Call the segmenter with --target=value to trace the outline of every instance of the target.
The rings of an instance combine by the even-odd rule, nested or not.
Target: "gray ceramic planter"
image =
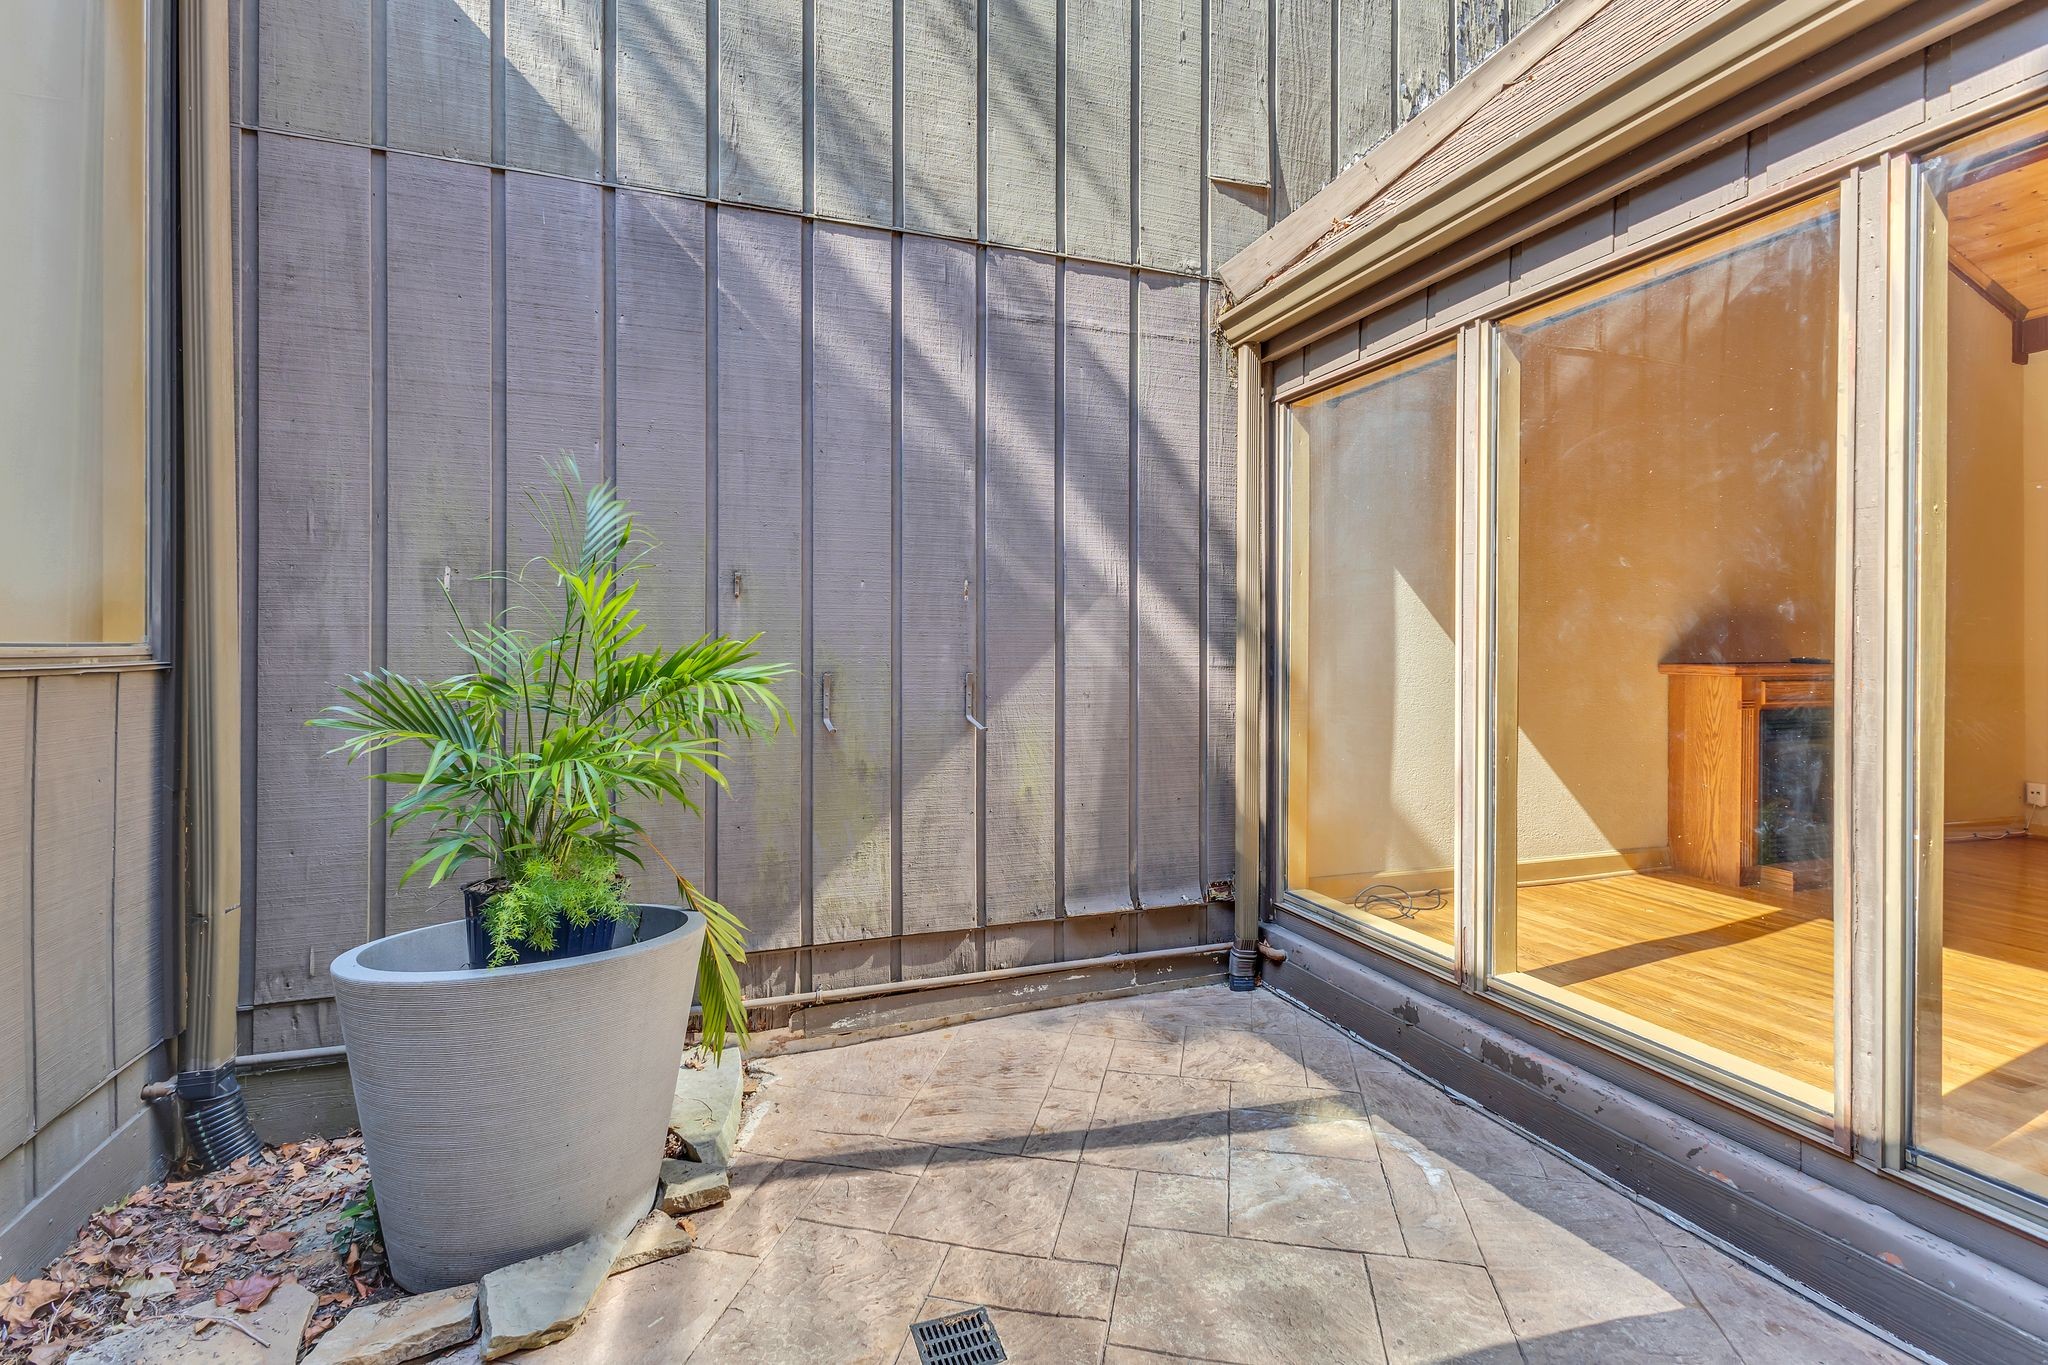
[[[391,936],[344,953],[332,966],[342,1029],[391,1272],[400,1285],[415,1292],[476,1280],[492,1270],[608,1230],[652,1202],[696,978],[703,923],[701,915],[670,907],[641,906],[637,941],[583,957],[489,970],[468,969],[464,926],[458,921]]]

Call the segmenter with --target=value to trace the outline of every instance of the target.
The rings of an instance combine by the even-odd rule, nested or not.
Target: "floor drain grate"
[[[986,1308],[977,1308],[940,1318],[913,1324],[911,1330],[922,1365],[997,1365],[1008,1360]]]

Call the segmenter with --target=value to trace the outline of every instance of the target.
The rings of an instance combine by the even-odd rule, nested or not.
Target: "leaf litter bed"
[[[283,1144],[217,1172],[177,1171],[89,1219],[71,1248],[32,1279],[0,1282],[0,1361],[50,1365],[113,1330],[163,1317],[209,1312],[224,1324],[193,1318],[197,1332],[233,1332],[235,1315],[255,1312],[279,1285],[295,1281],[318,1298],[302,1344],[312,1343],[353,1307],[403,1294],[386,1272],[372,1216],[365,1213],[370,1174],[359,1134]]]

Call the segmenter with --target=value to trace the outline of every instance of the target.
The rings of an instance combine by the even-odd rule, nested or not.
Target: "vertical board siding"
[[[1200,904],[1202,804],[1201,600],[1203,590],[1201,476],[1203,445],[1200,404],[1189,399],[1201,393],[1201,283],[1142,274],[1138,304],[1139,341],[1137,371],[1138,436],[1136,501],[1139,525],[1136,677],[1139,692],[1136,857],[1138,901],[1147,908]]]
[[[977,0],[902,0],[904,34],[904,78],[902,135],[904,223],[913,229],[971,239],[978,233],[978,76],[980,40]]]
[[[1213,269],[1237,254],[1266,230],[1272,202],[1272,103],[1269,97],[1269,0],[1209,0],[1208,175],[1206,266]]]
[[[1140,0],[1138,65],[1140,122],[1138,130],[1138,261],[1147,265],[1192,274],[1202,268],[1202,53],[1203,31],[1202,0]]]
[[[1127,271],[1075,266],[1065,272],[1064,362],[1065,442],[1062,458],[1061,517],[1063,526],[1064,760],[1065,903],[1069,916],[1132,910],[1130,879],[1131,512],[1131,277]]]
[[[617,382],[615,481],[633,509],[636,525],[651,541],[639,574],[639,648],[672,650],[699,638],[708,628],[705,596],[707,530],[704,361],[706,262],[704,207],[686,200],[627,192],[617,195],[616,309],[613,321]],[[631,873],[635,894],[654,903],[675,904],[679,895],[669,868],[701,883],[706,873],[705,831],[700,815],[672,801],[633,807],[657,855]],[[701,803],[706,783],[694,784]]]
[[[9,1152],[30,1135],[34,1121],[32,994],[30,990],[31,930],[30,890],[34,683],[26,678],[0,678],[0,1152]],[[0,1222],[6,1221],[4,1206],[0,1206]]]
[[[491,98],[493,47],[489,0],[382,0],[385,38],[384,72],[386,139],[391,147],[487,161],[492,155]]]
[[[986,268],[985,444],[987,533],[985,554],[986,676],[983,685],[987,762],[986,858],[988,867],[987,919],[992,924],[1053,918],[1057,912],[1055,782],[1058,686],[1054,521],[1057,417],[1055,263],[1022,253],[990,252]]]
[[[785,208],[802,207],[804,172],[804,0],[720,0],[718,7],[718,119],[719,173],[716,193],[732,200]]]
[[[987,39],[986,227],[989,241],[1048,251],[1058,250],[1059,86],[1058,58],[1059,0],[987,0]]]
[[[466,658],[450,638],[455,626],[449,599],[471,625],[489,621],[494,595],[486,576],[492,571],[495,530],[491,505],[476,492],[490,489],[495,458],[492,411],[493,346],[491,172],[421,157],[393,156],[386,161],[386,355],[384,665],[408,676],[435,680],[466,670]],[[423,820],[385,837],[384,926],[391,933],[458,917],[462,867],[436,888],[428,868],[406,880],[405,873],[434,841],[432,827]],[[393,787],[380,795],[393,802],[406,792]]]
[[[1131,253],[1132,83],[1131,0],[1095,0],[1066,7],[1064,250],[1075,255],[1102,260],[1128,260]]]
[[[1305,203],[1333,175],[1333,53],[1332,0],[1274,0],[1274,86],[1275,158],[1272,217],[1277,221]]]
[[[371,800],[361,771],[326,755],[332,736],[304,724],[334,699],[334,684],[370,663],[371,366],[369,225],[370,155],[347,147],[265,134],[256,148],[254,295],[256,429],[245,453],[257,479],[250,561],[255,566],[255,620],[245,626],[255,660],[255,777],[249,799],[258,821],[249,901],[255,905],[254,1004],[331,996],[328,963],[365,937],[369,919],[367,870]]]
[[[762,636],[763,654],[807,668],[783,689],[804,730],[737,748],[709,824],[681,808],[636,810],[669,860],[731,903],[752,925],[751,988],[846,984],[1182,940],[1202,917],[1156,913],[1233,876],[1236,414],[1228,355],[1204,338],[1219,292],[1203,278],[1542,8],[1530,0],[962,0],[250,0],[235,31],[246,178],[240,201],[250,621],[247,1040],[257,1050],[337,1041],[325,964],[367,934],[445,918],[453,889],[397,884],[426,831],[387,839],[370,818],[382,800],[305,725],[345,675],[377,663],[432,677],[456,666],[441,590],[481,616],[506,592],[478,579],[546,548],[523,497],[561,454],[618,482],[658,546],[644,575],[643,643],[673,647],[707,629]],[[146,917],[151,851],[128,840],[160,799],[139,771],[164,725],[128,724],[163,698],[124,681],[117,698],[110,1058],[146,1044],[163,1003],[136,985],[161,926]],[[37,684],[0,686],[0,834],[21,846],[0,879],[21,889],[0,925],[0,1062],[35,1076],[27,893]],[[0,1092],[0,1152],[36,1123],[31,1082]],[[643,868],[635,894],[673,899],[665,868]],[[834,730],[821,727],[824,675],[831,675]]]
[[[255,28],[260,65],[256,83],[257,112],[267,127],[360,141],[370,137],[371,7],[367,0],[262,0],[257,7]]]
[[[708,116],[706,0],[615,0],[617,33],[615,55],[614,130],[619,181],[691,195],[705,194],[706,121]]]
[[[34,717],[35,770],[33,779],[32,880],[35,1110],[39,1126],[100,1087],[113,1069],[113,856],[116,810],[116,676],[101,674],[38,679]]]
[[[814,91],[815,124],[814,193],[816,212],[825,216],[887,226],[895,222],[895,37],[893,0],[838,0],[815,8]]]
[[[113,1065],[124,1066],[161,1041],[170,1030],[169,989],[173,940],[167,911],[167,868],[171,775],[163,674],[130,671],[119,677],[115,717],[113,871]]]
[[[794,685],[810,687],[815,714],[808,731],[813,771],[812,862],[813,942],[820,944],[887,938],[892,930],[894,859],[892,808],[894,680],[891,653],[894,569],[893,247],[885,233],[821,226],[813,236],[812,503],[827,512],[816,521],[812,551],[812,656],[810,677]],[[824,730],[823,687],[831,687],[831,731]]]
[[[1450,87],[1452,75],[1453,0],[1403,0],[1397,8],[1394,41],[1398,117],[1405,122]]]
[[[592,179],[603,175],[603,100],[604,0],[503,0],[505,21],[502,75],[506,165]]]
[[[1337,169],[1341,169],[1390,134],[1396,125],[1394,47],[1395,0],[1354,0],[1336,5],[1336,76],[1333,88],[1337,96]]]
[[[801,285],[802,225],[792,218],[736,211],[719,213],[717,228],[717,360],[718,522],[717,625],[727,635],[759,638],[766,658],[796,662],[801,655],[802,562]],[[718,798],[715,894],[748,923],[750,946],[767,950],[800,944],[801,737],[784,732],[765,742],[737,746],[726,767],[731,790]]]
[[[978,595],[976,549],[976,384],[978,355],[976,252],[967,244],[905,237],[902,262],[901,709],[902,720],[903,934],[971,927],[977,923],[978,800],[976,732],[967,720],[968,675],[976,670]],[[981,707],[979,678],[972,688],[972,703]]]
[[[543,621],[559,612],[559,594],[545,565],[534,562],[549,551],[548,532],[536,516],[533,497],[561,506],[548,469],[565,456],[575,461],[586,483],[603,478],[603,195],[594,185],[510,173],[504,177],[505,265],[505,570],[516,578],[524,572],[534,595],[523,593],[518,581],[508,585],[513,608],[541,608]]]

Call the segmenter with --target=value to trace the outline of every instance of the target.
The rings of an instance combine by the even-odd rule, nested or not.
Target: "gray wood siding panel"
[[[979,156],[978,71],[980,57],[979,8],[975,0],[901,0],[904,26],[903,157],[904,223],[919,230],[972,239],[978,232]]]
[[[1389,135],[1395,126],[1394,29],[1397,0],[1340,0],[1336,7],[1336,98],[1337,167],[1341,169]]]
[[[624,191],[617,196],[616,337],[617,409],[616,483],[633,507],[637,524],[654,542],[640,576],[641,648],[674,649],[706,632],[707,520],[705,437],[705,210],[699,203]],[[701,883],[706,871],[706,837],[702,816],[675,802],[634,808],[652,844],[679,872]],[[637,894],[664,905],[676,901],[675,882],[659,856],[631,874]]]
[[[1037,256],[998,251],[988,253],[986,268],[986,539],[985,562],[986,663],[985,696],[987,809],[985,825],[988,921],[993,924],[1053,918],[1057,911],[1055,794],[1058,709],[1055,501],[1057,406],[1055,362],[1055,264]]]
[[[893,245],[886,233],[820,226],[813,238],[812,500],[825,513],[815,524],[811,574],[812,624],[811,698],[815,709],[830,678],[832,731],[825,731],[819,711],[808,730],[813,772],[813,941],[820,944],[888,937],[893,923],[894,845],[893,821],[894,683],[892,659],[895,495]],[[818,985],[831,974],[813,963]]]
[[[1268,82],[1269,13],[1268,0],[1209,0],[1209,175],[1242,187],[1267,187],[1271,178]]]
[[[1137,385],[1138,629],[1135,671],[1139,694],[1136,857],[1138,899],[1145,908],[1200,903],[1202,809],[1201,622],[1203,575],[1201,532],[1202,412],[1191,396],[1201,394],[1201,283],[1143,274],[1138,299],[1139,340]]]
[[[717,112],[720,155],[717,192],[727,199],[786,208],[802,207],[804,142],[803,0],[723,0],[718,9],[719,106]]]
[[[114,675],[46,676],[37,681],[34,720],[32,955],[34,1010],[35,1109],[39,1129],[103,1084],[114,1066],[112,910],[116,788],[116,679]]]
[[[1138,257],[1143,264],[1192,274],[1202,268],[1202,40],[1202,0],[1140,0],[1139,42],[1140,122],[1138,133]]]
[[[1101,0],[1066,8],[1065,132],[1065,250],[1077,255],[1105,260],[1128,260],[1131,252],[1131,190],[1132,154],[1131,100],[1131,0]]]
[[[1333,63],[1332,0],[1274,0],[1274,193],[1273,218],[1280,219],[1304,203],[1333,173],[1332,88]]]
[[[1125,270],[1076,266],[1065,272],[1064,362],[1065,440],[1062,462],[1064,697],[1064,770],[1065,904],[1069,916],[1131,910],[1130,872],[1131,568],[1130,519],[1131,471],[1130,276]]]
[[[614,111],[617,175],[622,182],[702,196],[706,189],[707,51],[706,0],[617,0]]]
[[[1404,122],[1448,89],[1452,81],[1453,0],[1399,0],[1396,11],[1395,38],[1396,97],[1400,120]]]
[[[1206,577],[1204,589],[1205,615],[1203,640],[1206,723],[1204,727],[1203,888],[1235,876],[1236,633],[1238,628],[1236,587],[1238,493],[1236,391],[1230,352],[1216,337],[1204,333]],[[1216,304],[1217,286],[1205,284],[1205,318]]]
[[[364,938],[368,923],[367,860],[370,800],[362,772],[326,755],[332,737],[303,723],[334,699],[334,684],[370,662],[371,355],[368,205],[371,156],[354,148],[281,137],[263,137],[257,150],[256,428],[252,451],[257,489],[250,563],[256,566],[255,620],[246,624],[255,671],[254,883],[244,891],[255,918],[254,999],[260,1003],[329,995],[328,962]]]
[[[895,37],[893,0],[838,0],[815,7],[814,104],[815,109],[814,194],[816,211],[822,215],[886,226],[895,222]]]
[[[386,387],[385,666],[430,681],[466,670],[466,658],[453,643],[450,596],[471,625],[489,620],[495,593],[484,578],[492,570],[495,529],[489,497],[495,453],[492,425],[493,319],[490,171],[418,157],[390,156],[386,163]],[[459,884],[482,870],[455,868],[439,888],[430,884],[431,868],[400,884],[408,868],[435,840],[424,820],[386,837],[384,892],[385,929],[394,933],[460,916]],[[380,795],[394,801],[406,792],[393,787]]]
[[[504,0],[503,85],[506,165],[593,179],[603,174],[603,88],[604,0]]]
[[[8,1152],[27,1139],[34,1126],[32,994],[30,990],[31,932],[30,881],[34,681],[18,678],[0,678],[0,1152]],[[4,1206],[0,1206],[0,1224],[5,1222]]]
[[[802,434],[800,418],[801,223],[782,216],[733,211],[718,214],[717,235],[718,628],[741,638],[758,635],[764,657],[794,662],[801,656]],[[784,733],[768,741],[737,746],[727,768],[731,790],[717,799],[716,894],[747,923],[750,948],[789,948],[800,942],[801,738]]]
[[[371,9],[368,0],[262,0],[256,11],[257,42],[261,65],[257,81],[257,117],[263,126],[362,141],[370,136]]]
[[[586,482],[603,478],[602,192],[589,184],[510,173],[504,177],[505,210],[504,343],[505,357],[506,569],[514,575],[549,549],[546,531],[536,520],[527,493],[554,495],[548,466],[566,454],[575,460]],[[550,618],[560,609],[549,581],[537,584]],[[521,595],[514,583],[511,604],[519,608]],[[544,565],[529,572],[546,576]]]
[[[979,815],[976,732],[966,719],[965,675],[977,671],[976,372],[979,360],[976,251],[966,244],[907,237],[903,239],[902,370],[902,785],[904,844],[902,901],[904,934],[973,927],[978,919],[977,880]]]
[[[169,987],[172,944],[166,839],[172,795],[166,708],[167,674],[131,671],[120,676],[117,693],[113,915],[114,1064],[124,1066],[170,1034]]]
[[[383,0],[385,35],[384,77],[388,144],[393,147],[487,161],[492,155],[491,100],[491,0]]]
[[[1264,233],[1272,204],[1272,104],[1266,59],[1270,43],[1267,0],[1209,0],[1208,17],[1208,256],[1205,265],[1215,269]]]
[[[1049,251],[1058,249],[1058,156],[1058,0],[988,0],[987,188],[987,235],[991,241]]]

